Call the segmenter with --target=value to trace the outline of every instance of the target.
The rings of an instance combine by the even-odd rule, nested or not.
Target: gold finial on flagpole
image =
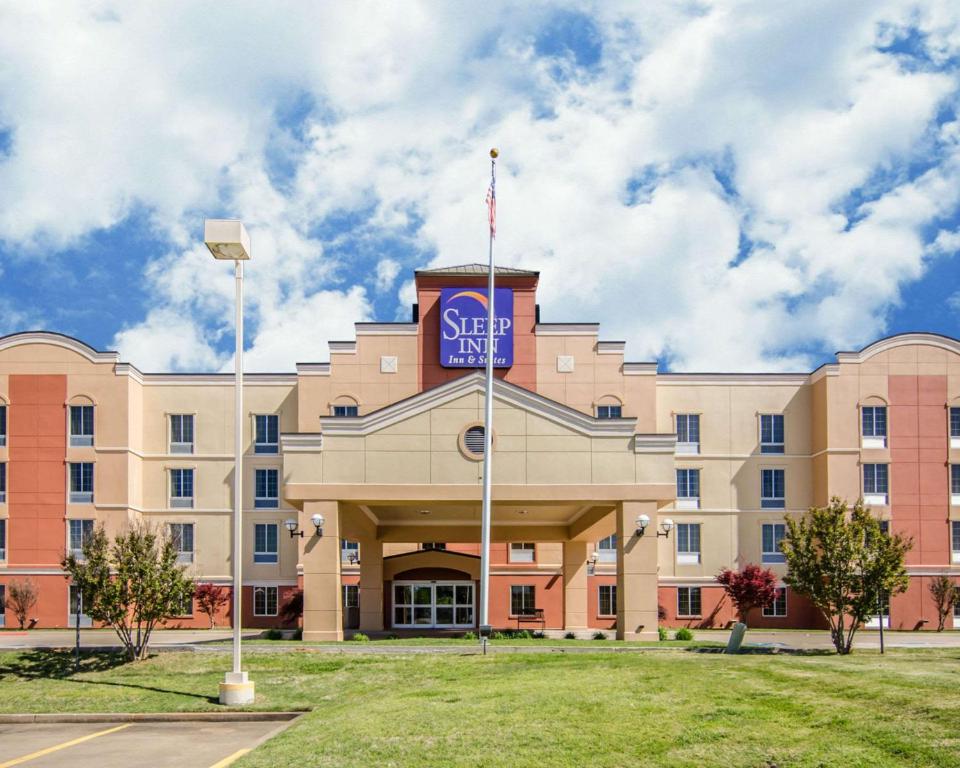
[[[491,158],[495,159],[497,158],[499,154],[499,150],[496,148],[491,148],[490,153],[489,153]]]

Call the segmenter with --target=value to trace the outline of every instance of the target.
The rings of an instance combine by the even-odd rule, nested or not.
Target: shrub
[[[39,591],[33,580],[27,579],[23,581],[14,581],[9,584],[8,590],[9,594],[4,605],[0,605],[0,611],[5,607],[10,609],[14,614],[19,624],[19,629],[24,630],[29,615],[38,602]]]
[[[369,642],[370,638],[365,634],[361,632],[355,632],[351,638],[352,641],[359,642]]]
[[[732,601],[737,610],[741,622],[747,623],[748,614],[752,609],[769,605],[773,602],[776,596],[777,584],[777,577],[771,569],[748,563],[739,572],[724,568],[716,578]]]
[[[507,639],[507,635],[503,632],[499,631],[495,631],[491,633],[490,638],[492,640],[502,640]]]
[[[600,631],[596,631],[592,636],[592,640],[606,640],[607,636],[604,632]]]
[[[512,633],[512,639],[532,639],[533,635],[531,631],[526,629],[522,629]]]
[[[201,612],[207,615],[211,629],[215,629],[215,618],[220,609],[227,605],[230,600],[231,595],[225,587],[209,583],[202,583],[197,585],[194,594],[198,607]]]
[[[472,631],[468,631],[462,634],[462,639],[469,640],[477,640],[477,634]]]
[[[537,630],[539,631],[534,631],[532,634],[532,638],[535,639],[545,639],[546,637],[545,633],[542,631]]]
[[[400,635],[398,633],[394,632],[389,632],[385,637],[389,640],[398,640],[400,639]]]
[[[297,628],[293,634],[293,639],[299,641],[303,639],[303,632],[302,628]]]
[[[282,639],[282,633],[279,629],[275,628],[271,628],[262,633],[262,638],[269,640],[278,640]]]
[[[659,626],[658,631],[659,641],[665,641],[669,638],[667,629],[663,626]]]
[[[569,631],[564,634],[564,639],[571,640],[577,639],[576,638],[576,634],[573,632]]]
[[[684,627],[677,630],[675,634],[675,640],[682,641],[688,641],[693,640],[693,632],[688,628]]]
[[[928,588],[935,605],[938,617],[938,623],[937,632],[943,632],[947,616],[953,611],[954,605],[960,598],[960,587],[956,586],[948,576],[941,575],[931,580]]]

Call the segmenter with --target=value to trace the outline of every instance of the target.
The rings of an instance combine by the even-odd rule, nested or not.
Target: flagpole
[[[493,394],[493,369],[495,301],[494,252],[496,199],[495,192],[497,149],[491,149],[491,179],[488,197],[489,241],[488,289],[486,358],[485,363],[485,402],[483,480],[481,530],[480,634],[483,641],[490,635],[489,607],[490,547],[491,517],[492,458]]]

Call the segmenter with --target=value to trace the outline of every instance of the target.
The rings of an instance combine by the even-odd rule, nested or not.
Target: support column
[[[588,629],[588,601],[587,542],[579,541],[565,541],[563,545],[564,607],[564,629],[574,631]]]
[[[655,502],[623,502],[617,505],[616,513],[618,558],[617,563],[617,640],[655,640],[658,636],[658,587],[657,532],[659,528],[658,511]],[[650,523],[643,537],[636,536],[636,517],[641,514],[650,516]]]
[[[343,640],[342,618],[340,531],[339,506],[336,501],[304,502],[304,509],[299,514],[300,527],[304,531],[302,556],[304,591],[304,620],[303,640],[308,641]],[[310,519],[316,512],[324,516],[325,520],[322,537],[317,537]]]
[[[363,631],[380,631],[384,630],[383,597],[383,545],[381,541],[374,539],[360,539],[360,558],[359,608],[360,612],[359,628]]]

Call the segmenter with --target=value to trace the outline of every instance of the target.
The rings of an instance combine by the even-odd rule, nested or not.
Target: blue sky
[[[498,260],[542,271],[540,302],[545,321],[601,321],[605,338],[628,340],[627,359],[653,359],[682,370],[804,370],[883,335],[919,329],[960,337],[960,8],[931,2],[765,2],[492,4],[479,16],[469,3],[345,4],[316,8],[239,2],[221,6],[186,2],[153,7],[105,2],[0,6],[0,330],[53,329],[120,352],[144,370],[215,370],[231,364],[232,274],[202,250],[203,217],[244,218],[254,240],[254,259],[247,268],[247,367],[288,371],[297,360],[326,360],[326,341],[352,337],[353,321],[408,319],[414,268],[484,260],[487,149],[500,146]]]

